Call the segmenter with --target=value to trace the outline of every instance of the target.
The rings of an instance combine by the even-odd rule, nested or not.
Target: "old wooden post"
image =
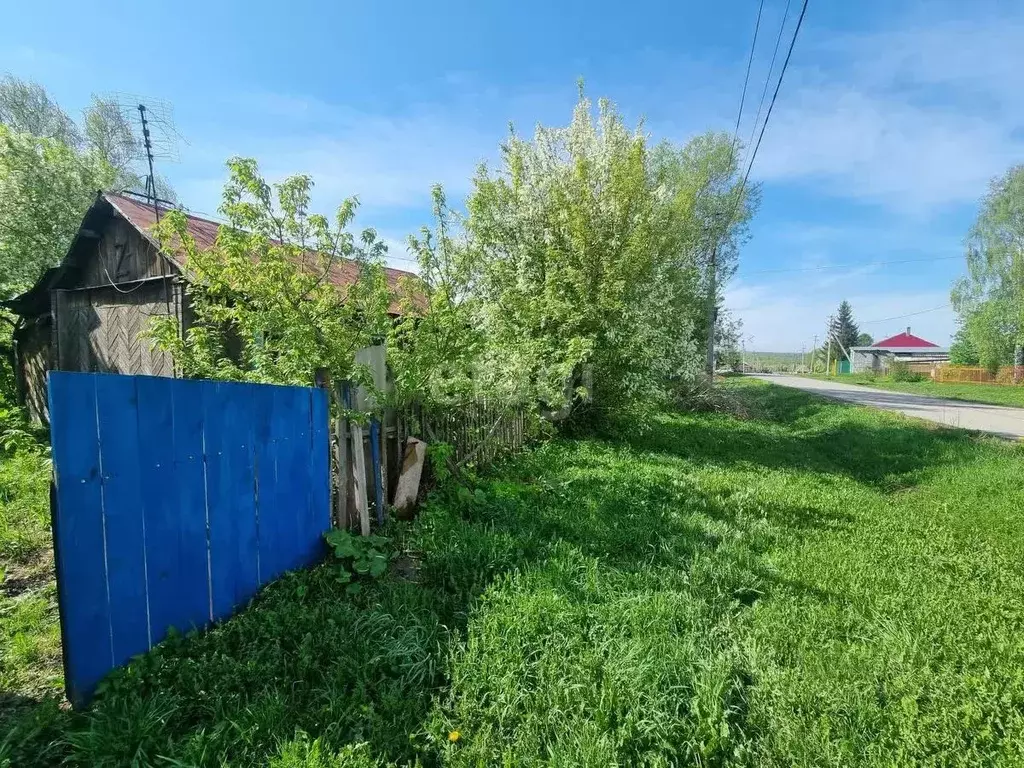
[[[329,403],[332,391],[331,380],[329,372],[326,368],[317,368],[314,374],[314,383],[315,387],[326,390]],[[337,475],[341,474],[340,465],[340,461],[338,455],[337,446],[332,447],[328,446],[331,455],[328,456],[328,467],[333,463],[336,467],[340,467],[333,472],[329,473],[328,484],[333,487],[337,484]],[[329,436],[331,429],[331,424],[330,409],[328,404],[326,429]],[[344,521],[342,517],[334,523],[340,527],[344,527]]]
[[[353,484],[355,505],[361,534],[365,536],[370,534],[370,527],[366,481],[366,468],[363,432],[362,426],[357,422],[353,422],[350,427],[353,473]],[[351,410],[352,402],[352,395],[351,388],[346,386],[345,391],[345,406]]]
[[[372,472],[373,472],[375,509],[378,527],[384,525],[384,494],[382,482],[383,474],[381,458],[381,422],[375,418],[371,419],[369,432]]]
[[[348,511],[348,492],[350,471],[349,464],[348,435],[348,422],[345,416],[346,402],[344,391],[347,387],[347,382],[337,382],[333,389],[334,397],[337,410],[337,416],[334,423],[334,431],[337,463],[336,468],[336,478],[337,496],[335,502],[336,525],[340,528],[345,528],[349,526]]]

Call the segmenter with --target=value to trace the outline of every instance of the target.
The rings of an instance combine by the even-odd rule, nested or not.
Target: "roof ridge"
[[[195,221],[214,226],[218,228],[222,226],[231,226],[230,222],[226,220],[219,221],[192,213],[186,208],[169,208],[158,204],[156,208],[158,212],[178,212]],[[105,198],[115,197],[136,206],[145,207],[152,212],[152,206],[119,192],[109,191],[102,191],[101,195]],[[388,272],[395,273],[396,275],[416,277],[416,273],[384,264],[383,268]],[[137,229],[146,234],[131,217],[122,210],[117,210]],[[357,260],[342,256],[337,257],[353,264]]]
[[[894,347],[912,347],[941,349],[940,346],[921,337],[913,334],[907,331],[901,331],[900,333],[884,338],[870,345],[875,348]]]

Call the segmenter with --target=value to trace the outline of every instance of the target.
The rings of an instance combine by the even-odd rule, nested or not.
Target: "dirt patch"
[[[406,580],[414,583],[419,581],[419,574],[421,567],[421,559],[414,554],[407,552],[403,552],[395,559],[393,567],[398,576]]]
[[[54,565],[52,551],[44,550],[25,563],[10,563],[5,568],[5,578],[0,584],[0,595],[7,598],[14,599],[25,593],[40,590],[55,580]]]

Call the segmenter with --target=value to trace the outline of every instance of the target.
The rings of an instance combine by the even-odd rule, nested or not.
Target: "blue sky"
[[[104,3],[100,14],[91,3],[59,0],[9,7],[0,34],[0,70],[39,81],[74,115],[94,92],[140,94],[172,102],[182,142],[179,162],[160,165],[186,205],[195,211],[216,211],[227,156],[253,155],[272,179],[299,171],[314,175],[317,205],[327,212],[343,197],[357,193],[363,203],[358,224],[374,226],[391,243],[395,266],[405,266],[404,237],[426,222],[430,184],[440,182],[459,200],[477,163],[494,159],[510,120],[524,133],[536,123],[567,123],[581,75],[591,97],[609,96],[631,121],[643,117],[651,136],[681,141],[707,128],[732,130],[757,8],[756,0],[708,2],[410,3],[250,2]],[[865,329],[878,338],[911,326],[917,334],[946,345],[955,325],[949,308],[881,323],[876,321],[947,304],[949,284],[962,271],[962,242],[989,179],[1024,158],[1024,7],[1014,2],[812,2],[752,176],[763,185],[763,202],[737,276],[726,289],[727,304],[744,320],[749,348],[780,351],[808,345],[841,299],[849,299]],[[740,135],[748,136],[786,0],[767,0],[752,75],[753,106],[746,113]],[[873,268],[874,261],[935,260]],[[792,0],[786,40],[800,2]]]

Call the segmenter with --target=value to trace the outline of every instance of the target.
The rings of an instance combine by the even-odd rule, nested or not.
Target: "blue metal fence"
[[[50,372],[49,398],[55,481],[53,523],[66,685],[69,700],[77,707],[88,701],[102,676],[163,640],[171,626],[184,632],[227,617],[266,584],[288,570],[312,564],[323,553],[322,535],[330,526],[330,478],[327,394],[320,389],[107,374]]]

